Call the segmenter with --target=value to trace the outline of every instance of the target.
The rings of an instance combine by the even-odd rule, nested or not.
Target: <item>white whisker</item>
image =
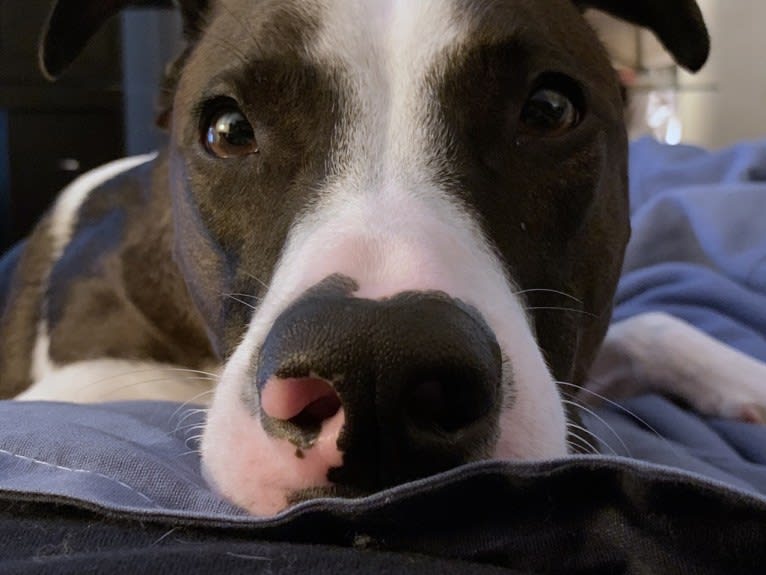
[[[582,431],[591,437],[596,440],[597,443],[605,446],[611,453],[613,455],[617,456],[616,452],[609,443],[600,437],[590,430],[582,426],[575,424],[571,422],[567,422],[567,427],[570,429],[574,429],[578,431]],[[595,452],[600,454],[600,449]]]
[[[582,304],[582,300],[564,292],[552,289],[534,288],[526,289],[514,292],[514,295],[523,295],[529,293],[547,293],[556,294],[569,299],[577,303]]]
[[[215,392],[212,388],[201,392],[185,401],[172,413],[168,419],[168,423],[182,410],[188,405],[198,399],[207,395],[211,395]],[[183,417],[182,419],[179,421],[183,421]]]
[[[615,437],[619,442],[629,457],[633,457],[629,449],[621,437],[611,425],[599,415],[596,412],[577,402],[572,400],[564,399],[563,403],[573,406],[584,411],[592,416],[602,423]],[[600,440],[604,443],[604,440]]]
[[[185,420],[192,416],[197,415],[201,413],[207,413],[208,409],[191,409],[180,418],[175,427],[171,433],[175,434],[193,427],[196,426],[200,427],[204,427],[204,423],[200,424],[196,422],[189,424],[185,425],[181,425]]]
[[[92,381],[85,385],[80,387],[79,391],[86,390],[95,385],[100,385],[104,383],[145,373],[157,373],[157,367],[153,367],[151,368],[127,370],[119,373],[114,373],[108,376]],[[195,373],[199,373],[209,375],[213,375],[205,372],[198,372],[195,370],[186,370],[169,367],[161,364],[160,368],[171,371],[189,371]]]
[[[206,371],[192,369],[184,368],[169,367],[168,369],[172,371],[176,371],[180,372],[197,374],[209,376],[211,379],[217,379],[220,374],[218,374]]]
[[[679,459],[682,459],[681,455],[674,445],[664,437],[652,426],[642,418],[630,410],[608,398],[583,386],[567,382],[559,381],[558,384],[572,387],[590,394],[600,399],[611,406],[625,413],[647,428],[651,432],[655,434],[660,440],[664,442]]]
[[[224,297],[228,297],[233,296],[247,298],[257,300],[261,300],[264,298],[252,294],[242,293],[232,292],[234,293],[225,293],[221,295]]]
[[[173,432],[173,434],[168,434],[174,436],[177,434],[181,434],[187,436],[184,441],[187,441],[196,434],[200,436],[203,435],[196,432],[204,432],[206,425],[202,424],[195,423],[183,427]]]
[[[576,313],[597,319],[599,316],[591,312],[574,308],[563,307],[557,306],[532,306],[523,308],[528,311],[535,311],[539,310],[554,311],[571,312]]]
[[[105,400],[109,398],[109,396],[124,390],[139,387],[144,385],[162,382],[173,382],[178,381],[174,378],[169,376],[154,378],[145,380],[135,381],[130,383],[117,386],[113,386],[106,389],[101,393],[94,396],[95,399],[101,399]],[[197,376],[187,376],[187,380],[210,381],[209,378]],[[79,392],[99,384],[101,382],[93,382],[82,388],[80,388]]]
[[[268,290],[268,285],[260,279],[254,275],[250,273],[246,272],[243,272],[244,274],[259,283],[264,289]]]
[[[198,435],[193,435],[189,437],[184,441],[184,445],[189,449],[195,451],[190,445],[189,443],[191,442],[195,442],[199,443],[199,442],[202,438],[204,434],[196,434]]]
[[[229,294],[222,294],[226,297],[249,308],[254,311],[257,309],[256,306],[253,305]]]
[[[123,380],[143,373],[150,374],[157,374],[157,369],[147,368],[148,369],[131,370],[127,370],[121,373],[117,373],[91,381],[75,389],[72,398],[75,400],[80,396],[94,388],[105,387],[101,392],[95,395],[93,399],[108,399],[109,395],[116,393],[122,390],[147,384],[165,381],[178,381],[170,375],[165,375],[160,377],[134,381],[128,384],[117,385]],[[209,381],[213,379],[210,376],[197,374],[198,375],[185,375],[187,381]],[[163,366],[163,368],[169,371],[175,369]]]
[[[599,451],[588,441],[582,437],[575,433],[571,432],[568,433],[573,437],[577,439],[581,442],[587,447],[590,448],[592,454],[599,454]],[[575,447],[581,447],[576,445],[575,445]]]
[[[189,451],[182,452],[174,456],[178,458],[190,455],[194,455],[198,456],[202,455],[200,450],[187,450]]]

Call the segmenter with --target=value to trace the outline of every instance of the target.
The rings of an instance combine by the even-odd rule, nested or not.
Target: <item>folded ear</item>
[[[589,7],[601,10],[631,23],[650,29],[674,58],[679,65],[691,71],[698,71],[707,60],[710,49],[710,40],[702,14],[695,0],[573,0],[583,9]]]
[[[111,17],[118,13],[123,7],[147,5],[152,0],[56,0],[44,28],[39,48],[39,61],[42,72],[50,80],[56,79],[75,59],[102,25]],[[193,37],[199,28],[199,21],[207,10],[208,0],[176,0],[184,19],[184,30],[189,38]]]

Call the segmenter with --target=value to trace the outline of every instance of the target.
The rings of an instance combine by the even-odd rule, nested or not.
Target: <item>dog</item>
[[[310,497],[362,495],[473,461],[491,458],[530,460],[560,457],[577,450],[576,414],[571,398],[592,373],[616,389],[639,371],[653,387],[673,382],[671,345],[723,346],[676,319],[659,314],[627,320],[607,331],[629,230],[626,135],[620,85],[604,48],[582,14],[594,8],[652,30],[681,66],[697,71],[708,57],[709,39],[700,11],[690,0],[178,0],[187,48],[169,68],[161,92],[159,122],[169,131],[169,146],[156,154],[122,159],[85,174],[70,185],[24,243],[4,257],[0,297],[0,391],[5,398],[91,401],[126,398],[189,400],[213,392],[200,449],[205,476],[224,497],[254,514],[269,515]],[[41,45],[41,67],[50,78],[60,75],[102,23],[129,1],[69,1],[54,4]],[[740,393],[728,416],[758,418],[750,395]],[[647,349],[662,355],[667,371],[659,368]],[[713,412],[723,403],[699,406]]]

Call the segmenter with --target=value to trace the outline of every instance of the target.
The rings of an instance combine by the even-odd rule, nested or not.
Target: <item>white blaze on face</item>
[[[317,65],[342,71],[344,96],[351,106],[341,149],[337,151],[333,178],[321,192],[313,210],[294,224],[267,293],[244,338],[224,370],[208,420],[202,451],[206,471],[223,495],[257,514],[270,514],[285,508],[291,491],[328,484],[326,471],[343,460],[334,443],[342,426],[342,411],[329,421],[321,436],[327,444],[307,450],[303,458],[295,457],[295,447],[287,441],[270,438],[240,399],[244,388],[251,385],[252,364],[270,328],[281,312],[307,289],[332,274],[344,274],[359,284],[358,297],[376,299],[411,290],[440,290],[477,308],[495,333],[507,362],[503,376],[513,396],[506,399],[496,457],[537,460],[566,454],[565,418],[559,394],[541,355],[513,285],[473,217],[437,180],[435,172],[444,149],[426,80],[465,40],[471,24],[460,20],[446,0],[381,0],[364,2],[328,0],[321,7],[322,27],[311,51]]]

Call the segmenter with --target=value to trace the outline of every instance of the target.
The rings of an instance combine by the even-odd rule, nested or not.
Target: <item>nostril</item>
[[[470,383],[445,379],[433,379],[424,380],[414,385],[410,391],[407,408],[410,421],[418,427],[427,430],[454,433],[466,427],[483,416],[489,408],[482,400],[484,396],[480,388],[474,388]]]
[[[306,432],[314,432],[320,429],[324,421],[334,416],[341,409],[341,401],[333,386],[326,380],[314,377],[294,378],[284,378],[272,377],[266,383],[261,392],[261,408],[268,416],[277,420],[286,421]]]
[[[409,400],[409,413],[411,420],[422,426],[435,425],[449,431],[452,426],[449,415],[449,410],[446,399],[443,384],[437,380],[427,380],[413,386]]]
[[[341,403],[339,398],[335,392],[321,397],[313,401],[309,404],[299,413],[287,421],[304,431],[311,431],[319,429],[324,421],[331,418],[340,410]]]

